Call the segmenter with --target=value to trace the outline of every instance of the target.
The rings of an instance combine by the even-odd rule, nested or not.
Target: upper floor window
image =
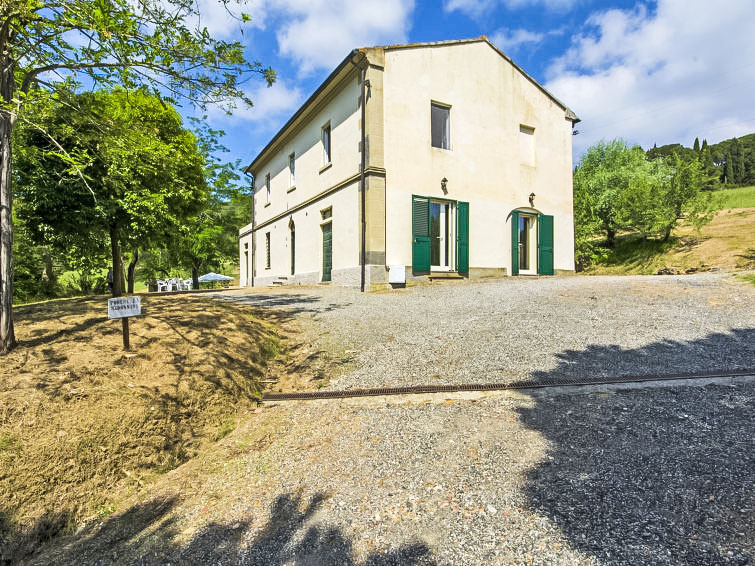
[[[322,129],[323,160],[324,165],[331,163],[331,126],[328,122]]]
[[[266,202],[268,204],[270,203],[271,191],[270,177],[270,173],[267,173],[265,177]]]
[[[444,149],[450,149],[450,107],[435,103],[431,103],[431,137],[432,147]]]
[[[295,154],[291,153],[289,156],[289,163],[290,187],[295,186]]]
[[[533,166],[535,165],[535,142],[534,137],[535,129],[532,127],[520,124],[520,134],[519,138],[520,142],[520,155],[521,163],[526,165]]]

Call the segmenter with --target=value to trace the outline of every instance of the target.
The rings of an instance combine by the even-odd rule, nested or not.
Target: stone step
[[[457,272],[436,272],[426,276],[429,281],[461,281],[465,280],[465,277]]]

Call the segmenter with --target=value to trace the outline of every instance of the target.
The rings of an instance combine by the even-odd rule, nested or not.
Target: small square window
[[[265,268],[270,270],[271,264],[271,247],[270,236],[272,235],[268,231],[265,235],[266,252],[265,261]]]
[[[295,154],[291,153],[289,156],[289,161],[290,187],[295,186]]]
[[[266,198],[266,203],[270,203],[271,192],[270,173],[267,173],[265,178]]]
[[[450,107],[434,103],[431,103],[431,137],[432,147],[444,149],[450,149]]]
[[[321,211],[321,217],[323,221],[327,220],[332,218],[332,207],[329,207]]]
[[[324,165],[331,163],[331,126],[328,122],[322,129],[323,160]]]

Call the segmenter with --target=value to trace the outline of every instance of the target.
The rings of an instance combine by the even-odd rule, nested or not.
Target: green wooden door
[[[511,242],[512,264],[512,268],[511,275],[519,275],[519,212],[512,212],[511,217]]]
[[[332,223],[327,223],[322,226],[323,240],[323,268],[322,281],[327,282],[331,281],[332,263]]]
[[[554,220],[553,216],[540,214],[538,216],[538,274],[554,275]]]
[[[457,225],[456,229],[457,237],[457,271],[464,273],[469,272],[469,203],[463,202],[457,202],[457,215],[456,213]]]
[[[412,266],[414,271],[430,271],[431,259],[430,230],[430,200],[428,197],[412,196]]]

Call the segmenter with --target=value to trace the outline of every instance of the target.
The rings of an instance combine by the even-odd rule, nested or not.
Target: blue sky
[[[660,0],[647,2],[580,0],[438,0],[241,0],[241,10],[251,15],[252,23],[239,36],[238,24],[228,19],[216,0],[198,0],[204,14],[202,22],[216,37],[239,37],[247,47],[247,57],[273,67],[279,76],[276,85],[268,89],[259,80],[246,86],[256,106],[236,109],[230,117],[216,110],[209,113],[210,124],[226,131],[225,145],[230,149],[229,157],[247,164],[353,47],[466,38],[485,35],[583,119],[574,138],[574,163],[588,146],[599,140],[620,137],[644,147],[680,142],[690,147],[696,136],[711,143],[755,131],[755,110],[752,93],[755,88],[755,6],[751,0]]]

